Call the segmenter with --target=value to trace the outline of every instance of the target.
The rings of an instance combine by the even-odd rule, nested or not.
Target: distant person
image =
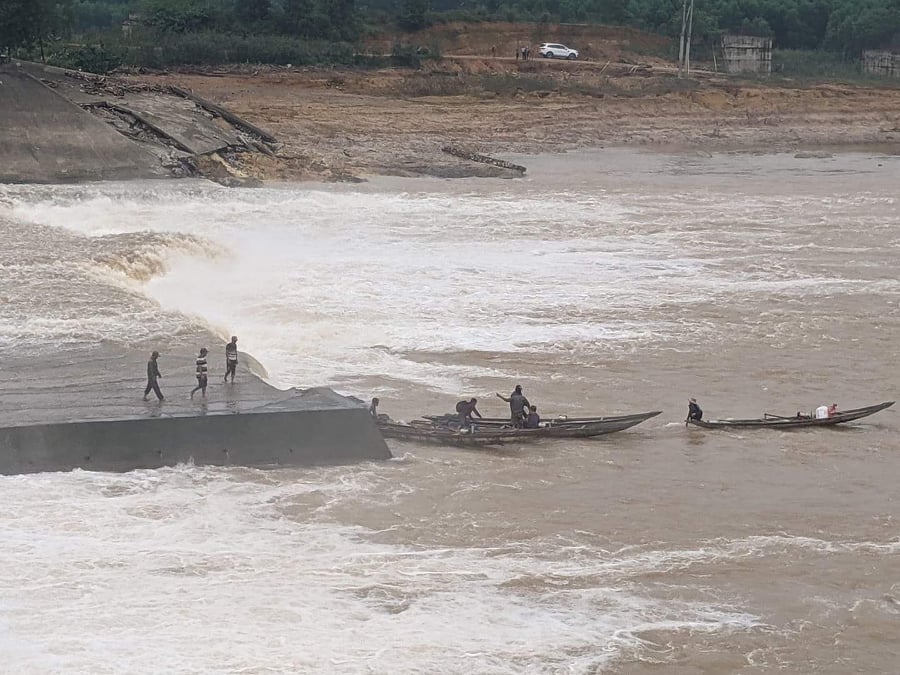
[[[834,416],[838,414],[838,407],[836,403],[832,403],[832,405],[828,407],[828,417],[830,417]]]
[[[230,341],[225,347],[226,371],[224,381],[227,382],[230,374],[232,383],[233,385],[238,359],[237,343],[238,339],[237,336],[232,336]]]
[[[144,394],[143,400],[147,402],[149,393],[153,390],[159,401],[163,401],[164,397],[158,384],[158,379],[162,378],[158,365],[159,351],[153,351],[147,364],[147,383]]]
[[[520,56],[520,52],[519,48],[516,48],[515,53],[515,60],[518,61],[519,61]]]
[[[522,48],[521,46],[521,58],[523,62],[527,59],[527,47],[523,46]]]
[[[531,404],[528,414],[525,419],[524,427],[527,429],[536,429],[540,427],[540,423],[541,419],[539,413],[538,415],[536,406],[532,405]]]
[[[491,49],[492,57],[496,57],[496,46],[492,44]]]
[[[373,397],[370,404],[368,410],[369,413],[376,421],[378,418],[377,408],[380,402],[379,398]]]
[[[829,415],[829,410],[828,406],[824,405],[819,405],[815,410],[815,419],[826,419]]]
[[[204,398],[206,397],[206,392],[208,384],[208,369],[207,356],[208,352],[207,348],[203,347],[199,350],[199,355],[196,361],[196,376],[198,383],[196,387],[190,392],[190,398],[193,399],[194,395],[197,391],[201,391]]]
[[[469,401],[464,400],[457,402],[455,409],[459,416],[460,428],[469,428],[474,424],[473,415],[482,418],[482,416],[478,410],[477,412],[477,399],[473,397]]]
[[[688,415],[688,419],[691,420],[698,421],[702,420],[703,412],[697,402],[695,398],[689,398]]]
[[[510,419],[511,423],[514,428],[521,428],[526,416],[526,410],[530,407],[530,403],[523,393],[521,385],[517,385],[508,399],[497,392],[496,396],[510,405]]]

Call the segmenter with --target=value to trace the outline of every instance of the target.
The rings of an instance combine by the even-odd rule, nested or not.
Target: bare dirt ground
[[[253,177],[277,180],[352,180],[374,174],[460,176],[475,175],[508,175],[504,170],[455,158],[440,151],[448,143],[466,150],[493,155],[552,152],[609,145],[647,146],[714,151],[821,151],[839,147],[864,146],[900,149],[900,90],[887,82],[884,87],[735,79],[703,71],[680,80],[669,62],[627,52],[632,34],[620,41],[600,36],[586,43],[596,59],[571,62],[536,60],[523,63],[500,53],[513,53],[518,36],[505,35],[498,46],[481,39],[458,37],[450,54],[415,69],[352,70],[338,69],[255,68],[199,74],[142,75],[142,80],[181,86],[228,108],[275,135],[282,143],[276,158],[246,156],[240,168]],[[477,54],[454,54],[465,47]]]

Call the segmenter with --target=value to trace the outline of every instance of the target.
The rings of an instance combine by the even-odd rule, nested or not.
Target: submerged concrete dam
[[[280,400],[243,411],[217,411],[206,414],[175,414],[141,418],[79,421],[29,425],[0,428],[0,475],[79,469],[101,471],[125,471],[154,468],[192,462],[199,465],[264,467],[304,466],[390,459],[391,454],[371,416],[363,404],[324,388],[292,392]]]

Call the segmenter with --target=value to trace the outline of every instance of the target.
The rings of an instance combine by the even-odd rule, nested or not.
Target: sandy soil
[[[143,75],[142,80],[179,85],[226,106],[276,136],[282,143],[277,158],[244,156],[242,169],[254,177],[279,180],[315,179],[352,180],[374,174],[460,176],[513,174],[491,166],[461,160],[440,151],[446,144],[494,155],[563,151],[588,146],[623,145],[712,150],[826,151],[833,146],[881,146],[900,149],[900,89],[845,85],[747,81],[702,72],[682,81],[663,61],[535,61],[522,64],[511,58],[456,55],[418,69],[361,70],[268,68],[226,73]]]

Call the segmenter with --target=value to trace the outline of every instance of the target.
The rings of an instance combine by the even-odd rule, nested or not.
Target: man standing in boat
[[[238,337],[232,335],[230,343],[226,344],[225,350],[226,364],[226,372],[224,377],[224,381],[227,382],[230,374],[232,383],[233,385],[238,360],[237,343]]]
[[[153,351],[147,364],[147,385],[144,393],[143,400],[146,401],[151,390],[155,393],[159,401],[163,401],[164,397],[158,384],[158,379],[162,377],[158,367],[158,363],[159,351]]]
[[[476,407],[477,403],[477,399],[473,397],[468,401],[463,400],[458,402],[455,409],[459,416],[460,429],[470,428],[474,422],[472,415],[482,418],[482,416]]]
[[[526,410],[530,408],[530,404],[527,398],[522,394],[522,385],[517,385],[509,398],[502,396],[499,392],[495,395],[502,400],[509,403],[511,414],[511,423],[514,428],[521,428],[526,416]]]
[[[697,402],[695,398],[689,398],[689,404],[688,419],[698,421],[702,420],[703,412]]]

